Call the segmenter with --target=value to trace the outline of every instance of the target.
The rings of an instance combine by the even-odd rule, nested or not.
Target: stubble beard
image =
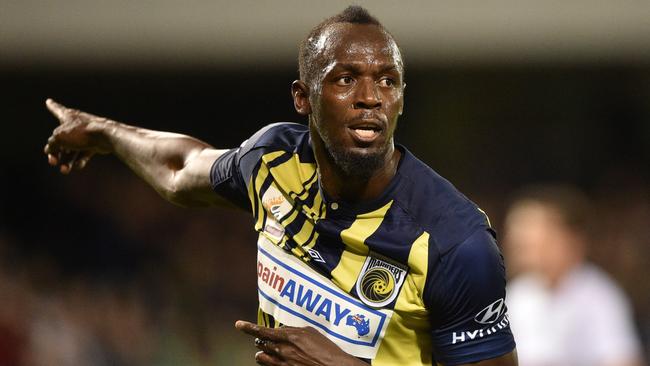
[[[347,149],[340,145],[335,143],[325,134],[321,134],[325,149],[330,159],[341,172],[346,176],[355,179],[367,180],[376,172],[384,166],[389,148],[392,142],[392,138],[385,143],[382,147],[370,151],[362,152],[351,149]]]

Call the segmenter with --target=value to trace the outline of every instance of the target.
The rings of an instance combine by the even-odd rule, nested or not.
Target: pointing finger
[[[49,98],[46,101],[46,105],[48,109],[54,116],[58,118],[61,123],[65,117],[67,108],[60,104]]]
[[[248,322],[239,320],[235,323],[235,327],[239,330],[243,331],[244,333],[264,339],[268,339],[278,341],[287,341],[288,337],[285,328],[269,328],[261,326]]]

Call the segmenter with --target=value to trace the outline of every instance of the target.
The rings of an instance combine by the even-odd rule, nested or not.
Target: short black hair
[[[360,6],[353,5],[348,7],[338,14],[326,19],[312,29],[305,39],[300,43],[298,60],[299,68],[299,78],[311,86],[312,80],[320,68],[316,59],[318,55],[318,51],[317,42],[325,29],[332,24],[341,23],[347,23],[369,25],[373,25],[377,26],[390,35],[386,30],[383,25],[364,8]]]

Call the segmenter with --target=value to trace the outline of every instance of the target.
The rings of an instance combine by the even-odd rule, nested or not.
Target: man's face
[[[311,86],[310,103],[312,107],[312,114],[310,120],[312,133],[316,133],[323,142],[324,148],[340,169],[348,175],[369,176],[384,163],[393,151],[393,136],[398,118],[403,108],[403,69],[401,56],[395,43],[390,36],[376,26],[341,23],[331,26],[323,32],[320,42],[322,49],[320,63],[324,67]]]

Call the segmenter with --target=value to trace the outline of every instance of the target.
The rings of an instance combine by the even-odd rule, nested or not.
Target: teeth
[[[374,130],[356,129],[355,130],[355,131],[360,137],[365,138],[369,138],[375,135],[376,132]]]

